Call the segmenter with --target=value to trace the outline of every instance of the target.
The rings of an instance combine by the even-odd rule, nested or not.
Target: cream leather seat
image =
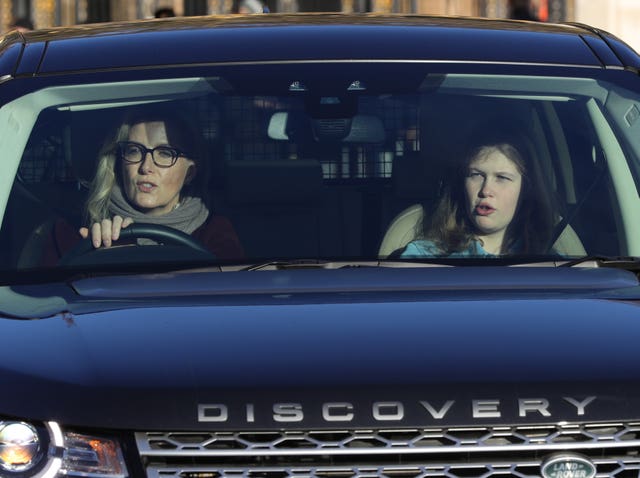
[[[419,235],[419,229],[421,226],[424,213],[422,204],[414,204],[399,213],[391,222],[387,230],[380,246],[378,256],[381,258],[386,258],[395,251],[404,247],[411,241]],[[585,256],[586,252],[583,245],[575,231],[570,225],[567,225],[555,242],[552,248],[554,252],[562,256]]]

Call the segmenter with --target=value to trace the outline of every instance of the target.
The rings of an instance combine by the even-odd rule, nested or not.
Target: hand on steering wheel
[[[90,237],[96,249],[102,246],[106,247],[110,247],[113,241],[117,241],[119,239],[121,230],[127,227],[134,222],[132,218],[128,217],[123,217],[119,215],[114,215],[111,219],[107,218],[102,220],[103,221],[93,223],[90,227],[81,227],[79,231],[80,235],[84,238]]]
[[[120,230],[119,240],[134,240],[140,238],[146,238],[157,242],[161,245],[170,245],[188,248],[204,258],[209,259],[215,259],[214,255],[195,239],[191,236],[183,232],[173,228],[155,224],[137,223],[133,223]],[[60,265],[73,265],[77,263],[80,257],[88,256],[90,254],[96,254],[107,255],[111,251],[116,251],[122,248],[104,247],[96,249],[90,237],[82,238],[79,243],[62,257],[59,262]]]

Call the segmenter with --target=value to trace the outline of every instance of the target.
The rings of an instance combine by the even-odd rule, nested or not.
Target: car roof
[[[581,67],[640,69],[640,59],[632,49],[613,36],[584,25],[572,24],[554,24],[477,18],[366,14],[266,14],[268,15],[184,17],[156,20],[88,25],[39,30],[22,34],[15,32],[6,35],[0,45],[0,76],[5,78],[86,71],[242,62],[267,62],[333,60],[364,61],[376,60],[385,61],[410,60],[414,61],[504,63],[543,65],[561,65]]]

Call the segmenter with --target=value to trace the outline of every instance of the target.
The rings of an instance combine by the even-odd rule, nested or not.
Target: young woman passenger
[[[213,214],[206,200],[206,165],[204,149],[194,126],[187,117],[164,108],[133,109],[125,116],[113,135],[102,148],[86,205],[86,226],[74,231],[69,225],[56,224],[54,235],[55,256],[59,259],[81,238],[90,239],[95,248],[110,247],[118,240],[123,229],[136,222],[168,226],[189,234],[198,240],[219,259],[241,259],[244,254],[232,225],[225,217]]]
[[[421,236],[407,245],[399,257],[406,258],[429,256],[460,257],[491,257],[511,254],[524,255],[545,254],[551,236],[553,217],[549,194],[545,192],[542,179],[536,164],[528,157],[525,139],[505,127],[495,127],[490,130],[486,129],[473,135],[462,162],[455,170],[452,178],[444,187],[443,195],[430,218],[423,220]]]

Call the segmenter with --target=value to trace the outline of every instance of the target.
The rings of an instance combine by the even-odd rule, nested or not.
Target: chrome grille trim
[[[503,452],[523,452],[536,450],[548,452],[572,450],[577,452],[595,449],[608,449],[624,447],[640,448],[640,440],[633,443],[612,443],[568,445],[559,444],[555,445],[531,446],[476,447],[470,446],[435,448],[422,447],[418,448],[399,447],[394,449],[352,449],[348,450],[340,449],[288,450],[262,450],[240,451],[236,450],[222,451],[203,450],[195,453],[191,450],[166,451],[150,450],[141,450],[141,456],[191,457],[195,455],[203,457],[235,457],[286,456],[290,457],[301,456],[323,456],[329,454],[333,456],[372,455],[436,454],[443,453],[463,453],[484,452],[488,453]]]
[[[383,455],[449,453],[511,453],[538,450],[543,451],[630,448],[640,448],[640,423],[610,423],[606,424],[567,424],[543,426],[493,427],[457,427],[447,428],[313,431],[249,432],[136,432],[136,439],[141,456],[155,456],[178,457],[182,456],[229,457],[345,455]],[[320,439],[329,436],[343,437],[335,440]]]
[[[422,478],[430,477],[447,478],[467,478],[471,476],[480,478],[501,477],[531,478],[539,476],[540,462],[530,461],[511,464],[463,464],[453,466],[449,464],[369,466],[283,467],[200,467],[160,468],[152,467],[148,468],[148,478],[185,478],[198,476],[212,478],[300,478],[304,477],[325,478]],[[628,461],[620,460],[592,460],[597,467],[607,467],[607,471],[597,473],[595,478],[614,478],[623,473],[635,472],[636,476],[640,470],[640,463],[637,459]]]
[[[560,424],[528,426],[464,427],[434,428],[290,431],[286,430],[223,432],[138,432],[135,436],[142,463],[149,478],[417,478],[532,478],[540,476],[540,467],[545,458],[555,452],[577,453],[589,458],[597,467],[596,478],[640,478],[640,422],[624,423]]]

